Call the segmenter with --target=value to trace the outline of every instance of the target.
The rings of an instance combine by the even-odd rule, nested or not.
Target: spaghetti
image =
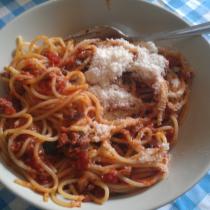
[[[64,42],[62,38],[57,37],[49,38],[45,36],[38,36],[31,42],[24,42],[22,38],[18,37],[16,50],[12,61],[0,76],[6,83],[9,89],[8,97],[0,98],[0,136],[1,156],[23,177],[15,182],[41,194],[46,202],[50,198],[59,205],[67,207],[75,207],[80,206],[82,201],[91,201],[101,204],[108,200],[110,194],[131,192],[137,189],[149,187],[166,177],[168,172],[169,150],[177,139],[179,122],[183,114],[188,98],[192,73],[184,58],[178,53],[163,49],[154,52],[148,47],[148,43],[139,43],[138,47],[123,40],[115,40],[111,39],[103,40],[87,40],[77,43],[72,40]],[[107,79],[111,74],[102,77],[96,85],[97,78],[90,80],[96,68],[94,61],[98,50],[109,49],[110,56],[115,58],[119,55],[112,52],[117,49],[126,50],[126,55],[130,56],[126,66],[120,64],[122,68],[122,74],[114,78],[110,77],[109,84],[99,86],[101,79]],[[153,64],[152,69],[159,66],[154,59],[158,58],[165,61],[164,71],[157,77],[156,72],[158,68],[147,75],[148,70],[141,64],[143,56],[142,52],[146,52],[145,56],[151,56]],[[106,96],[117,96],[107,105]],[[109,68],[114,68],[111,62]],[[103,69],[99,62],[98,67]],[[131,64],[136,62],[136,66]]]

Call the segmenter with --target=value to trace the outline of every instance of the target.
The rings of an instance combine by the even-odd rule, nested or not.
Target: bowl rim
[[[15,24],[20,19],[32,12],[38,10],[43,7],[46,7],[52,4],[57,4],[57,3],[61,4],[68,0],[47,0],[47,1],[28,9],[21,14],[16,17],[9,22],[0,29],[0,33],[4,32],[7,28],[13,24]],[[156,209],[166,205],[177,199],[179,197],[188,191],[201,180],[201,178],[205,176],[205,175],[208,171],[210,166],[210,160],[209,163],[197,177],[193,182],[183,189],[182,189],[180,193],[177,193],[177,195],[170,199],[166,201],[163,201],[156,205],[154,205],[147,210],[150,210]],[[42,204],[45,202],[38,202],[34,199],[30,199],[26,196],[24,196],[24,194],[17,193],[19,192],[13,188],[13,185],[12,185],[3,179],[2,180],[2,176],[0,176],[0,183],[5,187],[12,193],[30,205],[32,205],[41,209],[49,210],[49,207]],[[131,1],[141,2],[142,4],[146,4],[152,6],[150,7],[158,8],[161,10],[174,16],[181,22],[186,26],[191,26],[190,22],[186,20],[181,17],[176,13],[169,8],[163,6],[153,2],[149,2],[149,0],[133,0]],[[202,34],[201,36],[200,36],[202,39],[210,48],[210,44],[207,40]],[[4,162],[3,165],[5,164]]]

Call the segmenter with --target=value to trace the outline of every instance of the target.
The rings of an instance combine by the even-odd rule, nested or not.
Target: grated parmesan
[[[93,138],[93,139],[95,142],[99,142],[101,139],[101,137],[109,135],[111,131],[114,127],[113,125],[102,124],[95,121],[94,120],[93,124],[95,128],[95,134]]]
[[[111,46],[107,47],[100,47],[96,48],[96,51],[94,55],[90,66],[88,71],[85,74],[87,81],[91,84],[99,84],[104,86],[109,84],[117,79],[122,76],[123,72],[125,72],[132,61],[133,59],[133,55],[127,50],[121,46]]]
[[[180,82],[178,78],[173,78],[171,81],[171,83],[174,88],[178,88],[180,84]]]
[[[139,155],[138,160],[142,163],[157,161],[160,161],[162,159],[162,155],[160,153],[156,152],[152,149],[149,148],[147,149],[144,151],[143,150],[141,154],[140,152],[140,157]]]
[[[145,81],[152,81],[161,80],[162,76],[164,76],[165,72],[165,68],[167,67],[168,63],[168,61],[162,56],[155,53],[153,53],[151,54],[148,49],[139,47],[137,49],[137,53],[138,53],[136,61],[134,62],[133,63],[130,71],[134,71],[137,74]]]
[[[164,159],[164,157],[167,153],[167,151],[161,151],[161,149],[158,150],[153,148],[149,148],[144,150],[139,154],[138,160],[142,163],[153,162],[162,162]],[[166,173],[167,171],[166,167],[164,170],[166,170]]]
[[[163,81],[163,77],[165,74],[165,70],[168,66],[168,62],[163,56],[158,54],[158,50],[154,43],[150,42],[141,45],[134,45],[123,39],[119,39],[115,40],[111,39],[110,40],[115,46],[98,45],[88,70],[85,73],[87,81],[91,86],[89,89],[92,92],[97,96],[105,108],[128,108],[138,107],[138,104],[141,104],[141,100],[137,98],[127,91],[116,84],[116,81],[121,78],[124,72],[133,72],[137,77],[150,84],[154,88],[156,93],[158,93],[160,88],[159,84]]]
[[[119,87],[119,86],[113,84],[113,85],[108,86],[106,87],[94,86],[90,87],[90,91],[96,95],[98,97],[102,104],[105,109],[109,109],[111,107],[112,109],[121,108],[138,108],[142,103],[141,99],[135,97],[124,89]]]
[[[137,73],[142,79],[147,81],[150,80],[154,81],[159,80],[164,76],[166,67],[168,66],[168,62],[163,56],[158,54],[155,44],[151,42],[146,43],[147,49],[146,47],[136,46],[122,39],[120,39],[115,41],[122,46],[101,46],[97,47],[90,66],[88,70],[85,74],[87,80],[90,84],[95,85],[106,86],[113,83],[116,79],[122,76],[124,72],[128,71]],[[131,50],[136,52],[136,57],[134,62],[134,55],[130,52]]]
[[[171,148],[170,147],[169,143],[162,143],[161,147],[162,147],[163,150],[167,151]]]
[[[154,42],[148,41],[149,42],[145,42],[141,43],[143,47],[144,47],[148,49],[150,53],[158,53],[158,49],[156,45],[155,46]]]

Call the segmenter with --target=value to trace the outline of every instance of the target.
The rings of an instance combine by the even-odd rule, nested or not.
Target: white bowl
[[[102,206],[90,203],[83,203],[82,210],[114,210],[118,209],[125,210],[132,208],[132,210],[143,210],[154,209],[171,201],[191,187],[194,184],[205,174],[210,166],[210,131],[209,127],[210,123],[210,81],[210,49],[208,43],[201,37],[196,37],[183,40],[179,40],[168,43],[184,54],[195,70],[195,75],[190,103],[190,108],[179,135],[178,144],[174,147],[170,164],[170,172],[169,177],[144,192],[115,198],[112,198]],[[70,33],[73,33],[90,26],[99,25],[113,25],[123,29],[131,33],[140,32],[153,32],[165,30],[176,29],[187,25],[185,22],[173,14],[159,7],[137,0],[112,0],[108,10],[105,0],[61,0],[46,3],[22,15],[6,26],[0,33],[0,70],[11,61],[11,53],[15,46],[15,38],[20,35],[29,40],[39,34],[45,34],[51,36],[66,36]],[[42,201],[42,197],[33,192],[14,183],[16,175],[7,167],[0,162],[0,179],[2,183],[12,191],[29,202],[41,208],[53,210],[58,210],[67,209],[56,205],[50,201],[46,203]],[[5,92],[1,87],[1,93]]]

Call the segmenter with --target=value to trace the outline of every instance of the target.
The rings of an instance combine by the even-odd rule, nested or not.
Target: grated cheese
[[[145,45],[134,45],[123,39],[111,40],[113,39],[109,40],[114,43],[114,46],[103,46],[99,45],[96,49],[95,53],[93,56],[89,69],[85,73],[87,81],[91,86],[89,89],[97,96],[105,108],[105,109],[112,108],[123,108],[123,109],[132,107],[138,107],[138,104],[141,104],[141,100],[137,98],[127,91],[116,84],[116,81],[119,80],[124,72],[133,72],[136,76],[152,86],[155,90],[156,93],[158,93],[160,88],[159,84],[163,81],[163,77],[165,74],[165,70],[168,66],[168,62],[163,56],[158,54],[158,50],[154,43],[150,42],[145,43]]]
[[[105,109],[109,109],[110,107],[114,109],[119,108],[138,108],[142,103],[141,99],[139,99],[135,97],[124,89],[119,87],[119,86],[113,84],[113,85],[108,86],[106,87],[94,86],[90,87],[90,91],[96,95],[98,97],[102,104]]]
[[[133,71],[137,74],[145,81],[153,81],[153,82],[158,80],[160,81],[162,77],[165,73],[165,70],[168,64],[168,61],[162,56],[158,54],[154,53],[150,53],[148,49],[139,47],[137,49],[137,53],[138,53],[136,61],[132,64],[131,71]]]
[[[156,45],[155,46],[154,42],[148,41],[149,42],[144,42],[142,43],[143,47],[147,48],[148,49],[150,53],[158,53],[158,49]]]
[[[88,71],[85,74],[87,81],[91,84],[99,84],[104,86],[109,84],[117,79],[122,76],[123,72],[125,72],[129,65],[132,61],[133,59],[133,55],[127,50],[121,46],[110,46],[108,47],[100,47],[96,48],[96,51],[94,55],[90,66]]]
[[[150,148],[147,149],[143,151],[142,152],[138,158],[138,160],[142,163],[157,161],[160,161],[162,159],[162,155],[156,151]]]
[[[111,131],[112,128],[113,130],[114,126],[112,125],[102,124],[95,121],[94,120],[93,124],[95,128],[95,132],[96,131],[94,136],[93,139],[92,137],[93,141],[98,142],[100,141],[102,136],[109,135]]]
[[[20,120],[16,120],[14,124],[15,127],[18,127],[20,124]]]
[[[154,81],[159,80],[164,76],[166,67],[168,66],[168,62],[163,56],[158,54],[155,44],[151,42],[146,43],[147,49],[146,47],[136,46],[122,39],[116,40],[116,42],[122,46],[101,46],[97,47],[90,66],[88,70],[85,74],[87,80],[90,84],[95,85],[97,84],[101,86],[106,86],[113,83],[117,79],[122,76],[123,72],[129,71],[137,73],[143,80],[150,81],[150,80]],[[130,52],[131,50],[137,53],[136,57],[134,62],[134,55]]]
[[[143,150],[139,155],[138,159],[141,163],[154,162],[162,162],[164,160],[164,156],[167,155],[167,151],[161,151],[161,149],[148,148],[148,149]],[[166,171],[164,172],[167,172],[167,169],[166,168],[162,168]]]
[[[174,88],[178,88],[180,84],[180,82],[178,78],[175,78],[171,80],[171,83]]]
[[[169,143],[162,143],[161,148],[162,146],[163,150],[167,151],[171,148],[170,147]]]

